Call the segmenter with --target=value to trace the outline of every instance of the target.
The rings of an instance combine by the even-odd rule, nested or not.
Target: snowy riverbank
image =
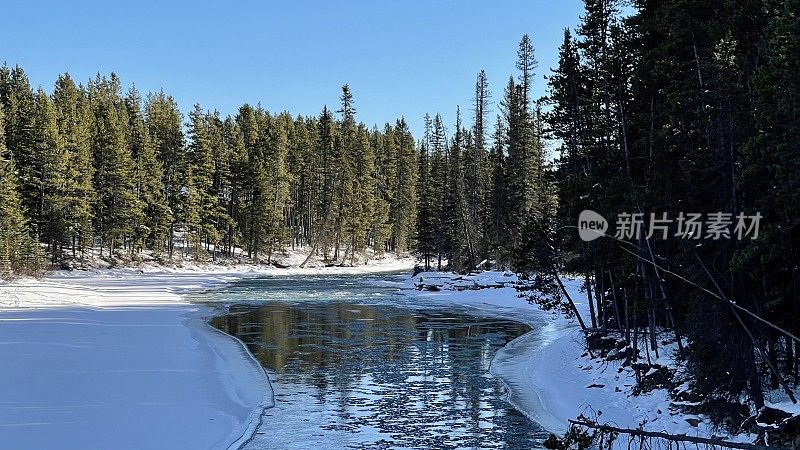
[[[525,322],[533,328],[531,332],[511,342],[497,353],[492,363],[491,373],[503,380],[509,389],[509,400],[519,409],[549,431],[559,434],[568,428],[569,420],[583,414],[602,423],[609,423],[620,427],[707,437],[726,433],[714,430],[708,419],[702,416],[681,413],[670,404],[669,391],[658,389],[639,395],[634,395],[635,373],[630,367],[623,367],[622,362],[587,358],[583,336],[576,321],[554,312],[545,311],[521,298],[513,287],[516,277],[511,273],[485,272],[477,275],[459,276],[451,274],[423,273],[408,279],[402,292],[411,298],[450,303],[471,308],[481,313]],[[581,292],[582,282],[564,277],[564,283],[585,320],[589,317],[585,293]],[[672,367],[676,367],[671,347],[665,346],[657,363]],[[751,441],[755,436],[739,435],[730,440]]]
[[[69,307],[61,309],[7,311],[0,314],[0,357],[4,364],[0,393],[0,440],[5,448],[27,449],[46,448],[175,448],[237,448],[239,443],[248,438],[262,410],[273,403],[265,373],[240,343],[207,327],[203,317],[211,310],[185,306],[101,309]]]
[[[0,442],[11,448],[169,448],[173,449],[236,448],[254,432],[264,408],[273,404],[267,375],[240,342],[211,328],[206,322],[213,309],[188,303],[182,294],[218,287],[234,280],[252,276],[363,273],[409,270],[414,263],[407,259],[385,259],[354,267],[276,268],[250,265],[191,267],[168,269],[146,266],[140,268],[57,273],[40,280],[26,279],[0,284],[0,356],[5,368],[0,376]]]

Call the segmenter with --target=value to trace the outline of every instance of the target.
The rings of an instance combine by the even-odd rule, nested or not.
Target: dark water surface
[[[198,299],[230,302],[229,313],[214,320],[212,325],[243,340],[268,372],[275,392],[275,407],[266,411],[262,425],[248,448],[297,448],[320,449],[353,448],[539,448],[547,433],[505,401],[506,392],[502,382],[489,374],[489,366],[497,349],[531,329],[526,324],[470,315],[464,310],[419,304],[397,293],[398,276],[272,278],[246,280]]]

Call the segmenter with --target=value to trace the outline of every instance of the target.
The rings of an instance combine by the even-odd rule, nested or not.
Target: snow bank
[[[0,376],[0,440],[5,448],[75,448],[160,448],[185,449],[238,447],[238,443],[247,438],[263,409],[272,405],[271,391],[264,372],[240,343],[213,330],[205,324],[203,316],[210,311],[205,308],[160,306],[147,308],[128,308],[96,309],[71,307],[59,309],[7,311],[0,315],[0,355],[4,368]]]

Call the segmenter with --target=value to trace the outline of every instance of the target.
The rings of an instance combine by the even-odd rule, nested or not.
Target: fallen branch
[[[716,446],[726,448],[748,450],[788,450],[770,446],[770,447],[754,444],[724,441],[725,440],[692,436],[681,434],[671,434],[663,432],[649,431],[616,427],[606,424],[599,424],[587,421],[569,419],[569,422],[572,424],[602,431],[619,433],[642,437],[658,438],[678,442],[686,442]]]

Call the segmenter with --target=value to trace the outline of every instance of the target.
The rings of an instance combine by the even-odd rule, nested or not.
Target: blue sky
[[[82,83],[97,73],[117,72],[127,88],[133,82],[142,93],[162,89],[174,96],[185,113],[198,101],[205,109],[217,109],[224,114],[234,114],[239,105],[260,103],[270,111],[288,110],[294,114],[318,114],[324,104],[337,108],[341,84],[348,83],[354,92],[358,119],[372,126],[405,116],[417,136],[421,135],[423,114],[440,112],[451,129],[457,104],[468,115],[477,71],[485,68],[491,85],[495,113],[509,74],[515,73],[516,45],[524,32],[532,36],[539,62],[534,94],[545,94],[544,75],[555,65],[564,27],[575,28],[582,12],[581,0],[515,0],[490,2],[422,1],[390,2],[368,1],[248,2],[161,1],[139,0],[128,2],[47,2],[11,0],[3,2],[3,25],[0,29],[0,61],[24,67],[34,87],[40,85],[50,92],[58,74],[67,71]]]

